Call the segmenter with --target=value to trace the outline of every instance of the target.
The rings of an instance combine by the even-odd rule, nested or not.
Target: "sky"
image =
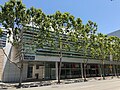
[[[27,8],[29,8],[33,6],[37,8],[41,8],[44,13],[47,14],[53,14],[57,11],[60,11],[64,13],[64,12],[68,12],[73,15],[77,18],[78,18],[78,17],[82,19],[82,20],[85,25],[89,19],[90,20],[97,23],[98,27],[98,32],[100,32],[104,34],[107,34],[120,29],[120,0],[112,0],[114,1],[108,0],[22,0],[24,4],[25,4]],[[0,5],[2,5],[7,1],[9,0],[0,0]]]

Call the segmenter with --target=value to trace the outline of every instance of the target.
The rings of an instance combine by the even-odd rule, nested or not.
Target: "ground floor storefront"
[[[93,63],[95,64],[89,63],[86,64],[82,63],[66,62],[62,62],[61,69],[61,79],[79,78],[83,78],[86,74],[86,77],[98,77],[104,74],[103,73],[103,71],[105,76],[110,76],[114,75],[112,76],[119,75],[120,73],[120,66],[118,65],[104,64],[104,72],[102,69],[103,65],[101,64],[97,64]],[[29,62],[27,66],[27,76],[26,80],[45,80],[58,79],[59,67],[59,62],[39,62],[35,63],[33,62]]]

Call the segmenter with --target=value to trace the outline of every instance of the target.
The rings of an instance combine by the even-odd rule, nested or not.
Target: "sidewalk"
[[[22,83],[22,87],[20,88],[26,88],[39,87],[45,86],[56,85],[66,84],[78,83],[82,82],[81,83],[85,81],[81,78],[77,78],[75,79],[67,79],[61,80],[61,83],[59,84],[57,82],[57,80],[42,81],[38,82],[40,81],[34,82],[24,82]],[[17,88],[18,83],[2,83],[1,81],[0,86],[0,90],[3,89],[13,89]],[[90,77],[92,78],[87,78],[88,83],[89,82],[93,82],[97,80],[103,80],[102,77]],[[111,80],[112,78],[112,76],[107,76],[109,77],[105,77],[105,80]],[[113,77],[114,80],[116,78],[117,80],[117,77]]]

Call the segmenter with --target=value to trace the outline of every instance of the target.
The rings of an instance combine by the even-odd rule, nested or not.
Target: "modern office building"
[[[112,32],[107,35],[111,36],[116,36],[120,38],[120,30],[118,30],[113,32]]]
[[[23,57],[22,61],[23,63],[23,81],[37,80],[41,80],[58,79],[58,69],[60,60],[59,55],[59,51],[54,50],[49,47],[50,46],[46,46],[43,48],[38,48],[34,50],[31,47],[35,45],[32,42],[33,35],[33,31],[32,29],[30,30],[26,30],[26,31],[22,33],[23,39],[22,37],[22,42],[21,47],[17,47],[17,48],[11,46],[11,44],[7,42],[4,42],[6,36],[3,36],[1,41],[3,42],[2,44],[4,48],[4,50],[9,58],[13,61],[19,66],[21,61],[19,60],[22,55]],[[61,79],[78,78],[83,78],[84,69],[83,71],[84,65],[82,65],[86,62],[88,63],[86,66],[86,71],[87,77],[99,76],[101,75],[101,71],[99,67],[101,67],[101,60],[94,59],[90,57],[89,59],[85,59],[82,54],[82,52],[80,53],[78,53],[74,51],[63,51],[62,56],[63,54],[62,62],[61,75]],[[19,80],[20,74],[20,70],[14,64],[10,62],[6,56],[4,54],[2,49],[0,49],[0,73],[1,81],[6,82],[18,82]],[[117,72],[112,72],[113,71],[115,71],[116,67],[116,65],[120,65],[120,62],[117,62],[109,60],[105,60],[105,74],[106,76],[114,74],[113,75]],[[119,74],[120,72],[120,71],[118,71]]]
[[[4,60],[4,54],[1,48],[0,51],[0,76],[1,78],[2,77],[2,73]],[[0,39],[0,47],[1,47],[5,48],[6,46],[6,39],[7,35],[6,31],[4,31],[1,38]],[[3,79],[0,78],[0,79],[1,80]]]

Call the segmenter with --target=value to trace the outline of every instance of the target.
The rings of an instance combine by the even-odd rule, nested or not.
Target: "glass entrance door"
[[[34,66],[30,65],[29,64],[27,74],[27,78],[32,78],[33,68],[33,67]]]

